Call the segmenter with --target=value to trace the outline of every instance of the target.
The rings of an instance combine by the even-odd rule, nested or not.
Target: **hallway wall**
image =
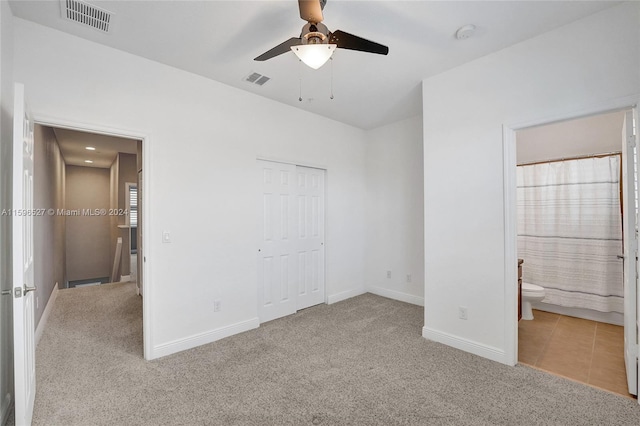
[[[34,276],[36,288],[35,297],[36,302],[35,317],[36,327],[39,322],[55,284],[59,283],[59,288],[63,288],[65,283],[64,275],[65,255],[65,216],[57,214],[58,210],[64,208],[65,196],[65,162],[52,128],[36,125],[34,132],[34,209],[54,209],[57,213],[53,215],[48,213],[34,217]]]
[[[75,216],[67,216],[66,221],[66,265],[67,281],[83,280],[109,277],[111,272],[109,215],[81,215]],[[88,209],[94,210],[99,209],[109,210],[109,202],[110,174],[109,169],[66,165],[65,208],[70,211]]]

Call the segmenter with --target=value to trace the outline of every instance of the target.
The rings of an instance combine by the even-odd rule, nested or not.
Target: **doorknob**
[[[620,259],[624,259],[624,256],[622,255],[617,255],[617,258]]]
[[[24,287],[23,294],[25,294],[25,295],[29,292],[37,290],[35,286],[31,287],[30,287],[25,284],[24,283]]]

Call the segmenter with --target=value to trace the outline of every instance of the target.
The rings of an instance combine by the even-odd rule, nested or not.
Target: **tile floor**
[[[546,312],[534,310],[534,321],[520,320],[518,329],[519,333],[518,352],[519,362],[584,383],[630,397],[627,388],[623,349],[624,345],[623,327]]]

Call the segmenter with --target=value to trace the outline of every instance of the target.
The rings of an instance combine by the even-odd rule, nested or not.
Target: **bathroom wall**
[[[609,113],[592,116],[516,131],[517,164],[545,161],[588,155],[622,151],[621,132],[624,115],[623,110]]]

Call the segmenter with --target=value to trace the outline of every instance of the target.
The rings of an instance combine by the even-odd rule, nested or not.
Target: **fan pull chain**
[[[334,76],[333,69],[333,57],[330,58],[331,64],[331,84],[331,88],[330,99],[332,100],[334,99],[333,88],[333,74]]]
[[[302,62],[303,61],[299,60],[299,101],[302,102]]]

